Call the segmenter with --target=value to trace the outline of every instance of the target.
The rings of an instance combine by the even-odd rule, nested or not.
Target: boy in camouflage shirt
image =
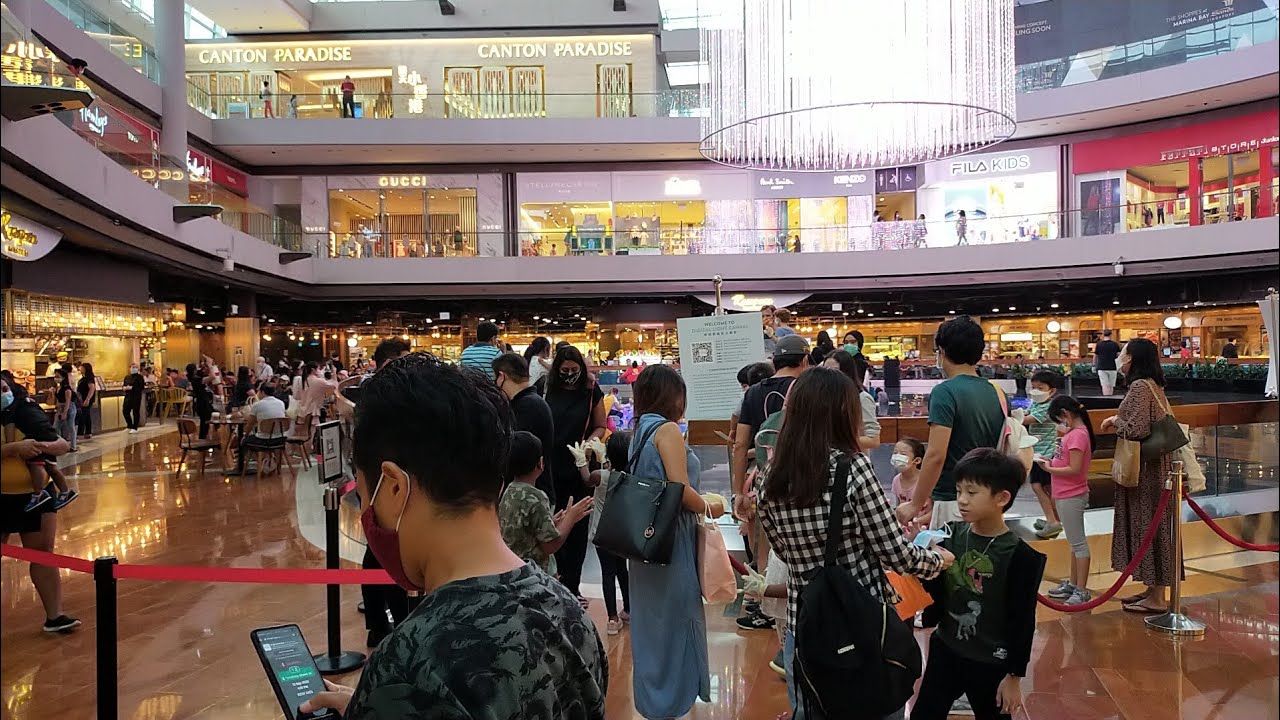
[[[543,454],[541,441],[530,432],[520,431],[513,434],[508,476],[512,480],[504,492],[498,508],[498,516],[503,538],[513,553],[525,560],[535,563],[549,574],[556,575],[554,554],[563,544],[573,526],[590,514],[593,499],[589,496],[576,503],[570,498],[568,507],[553,516],[550,501],[546,494],[534,485],[543,472]]]

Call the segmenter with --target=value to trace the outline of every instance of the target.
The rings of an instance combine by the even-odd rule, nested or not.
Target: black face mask
[[[562,368],[559,372],[559,376],[563,384],[568,385],[575,385],[581,376],[581,369],[567,370]]]

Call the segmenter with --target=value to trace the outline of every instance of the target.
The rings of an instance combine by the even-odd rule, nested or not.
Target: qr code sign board
[[[696,342],[691,344],[692,356],[692,362],[695,364],[710,363],[714,362],[713,351],[713,344],[710,342]]]

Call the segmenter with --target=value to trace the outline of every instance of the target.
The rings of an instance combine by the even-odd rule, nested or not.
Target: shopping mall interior
[[[1280,711],[1280,402],[1276,401],[1280,242],[1280,18],[1275,0],[882,0],[185,0],[2,0],[3,452],[0,583],[0,716],[14,720],[369,718],[990,718],[1103,720],[1275,718]],[[858,611],[876,607],[906,645],[852,643],[827,655],[815,626],[817,578],[842,461],[851,462],[846,541],[833,571],[853,573]],[[843,406],[836,384],[857,396],[843,425],[864,428],[850,448],[831,440],[831,494],[775,500],[798,444],[836,437],[803,409]],[[970,498],[998,492],[952,471],[985,446],[1019,481],[985,521]],[[536,485],[515,469],[531,403],[549,412]],[[625,473],[591,475],[609,453],[568,446],[626,433],[636,444]],[[518,378],[489,362],[513,352],[540,384],[517,397]],[[968,426],[987,393],[1013,428]],[[590,493],[590,521],[560,509]],[[989,381],[960,403],[957,389],[972,374]],[[777,416],[776,449],[758,431]]]

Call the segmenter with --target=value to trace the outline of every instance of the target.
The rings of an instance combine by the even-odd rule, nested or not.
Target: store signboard
[[[2,243],[0,250],[5,258],[18,261],[35,261],[45,256],[56,247],[62,238],[62,233],[44,225],[13,214],[8,209],[0,210],[0,236]]]
[[[1116,170],[1161,163],[1184,162],[1197,157],[1206,157],[1253,151],[1280,142],[1280,110],[1272,110],[1188,126],[1080,143],[1072,147],[1072,168],[1077,175],[1108,170]]]
[[[809,294],[783,293],[752,294],[740,293],[735,293],[726,297],[722,295],[721,301],[726,311],[747,312],[759,312],[764,306],[771,305],[777,308],[787,308],[804,301],[808,298]],[[701,294],[694,297],[710,306],[715,307],[716,297],[712,294]]]
[[[612,198],[614,202],[677,200],[740,200],[751,196],[751,174],[745,171],[730,170],[711,172],[689,172],[675,171],[653,172],[612,172]]]
[[[761,316],[759,312],[683,318],[677,320],[682,375],[687,388],[686,419],[726,421],[737,409],[742,394],[736,375],[741,367],[765,359]]]
[[[1203,25],[1223,21],[1266,8],[1266,0],[1040,0],[1028,0],[1016,6],[1014,12],[1015,34],[1015,61],[1020,65],[1049,60],[1063,59],[1095,50],[1142,41],[1182,32]]]
[[[206,183],[212,182],[242,197],[247,197],[247,175],[220,162],[201,152],[188,148],[186,162],[189,182]]]
[[[862,170],[827,173],[753,171],[752,176],[753,189],[752,197],[759,199],[781,198],[786,199],[838,197],[869,195],[875,192],[873,182],[878,171]]]
[[[1060,146],[1050,146],[961,156],[931,163],[925,167],[926,184],[930,186],[945,182],[985,179],[995,177],[1023,175],[1046,172],[1057,172],[1060,162]]]
[[[520,174],[517,179],[517,194],[519,202],[608,202],[611,198],[611,177],[609,173],[538,173],[536,174]]]

